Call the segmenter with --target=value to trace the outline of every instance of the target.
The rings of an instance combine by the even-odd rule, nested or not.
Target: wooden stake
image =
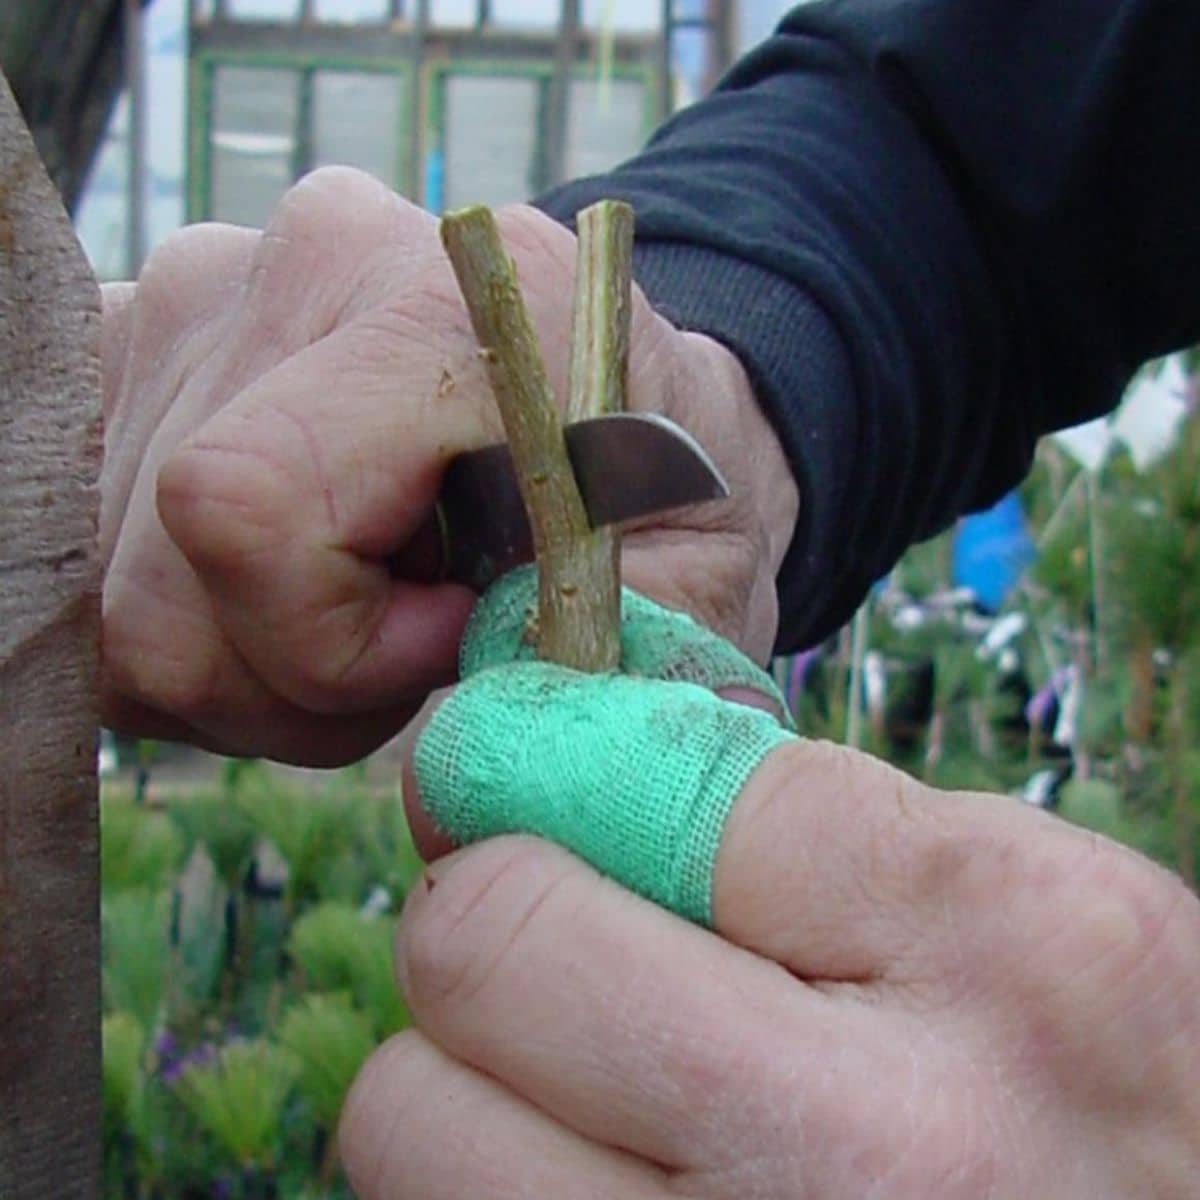
[[[441,223],[441,237],[463,293],[510,444],[516,475],[530,520],[538,566],[539,594],[537,643],[539,657],[580,670],[606,670],[611,668],[611,590],[594,576],[590,526],[566,450],[558,409],[543,365],[537,340],[520,292],[513,263],[504,248],[492,212],[478,205],[445,216]]]
[[[101,1138],[100,945],[96,749],[98,728],[100,567],[95,545],[101,448],[100,293],[6,83],[0,75],[0,826],[0,1195],[6,1200],[93,1200],[100,1195]]]

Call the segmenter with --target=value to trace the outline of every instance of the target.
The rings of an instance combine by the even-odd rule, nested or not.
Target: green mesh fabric
[[[765,695],[792,729],[792,719],[784,699],[771,677],[729,642],[684,613],[666,608],[625,587],[622,591],[621,672],[627,675],[694,683],[712,690],[745,688]],[[537,568],[526,565],[502,577],[481,597],[464,636],[459,671],[464,679],[490,666],[535,659],[537,591]]]
[[[503,833],[531,833],[559,843],[636,892],[693,921],[711,925],[711,875],[727,815],[746,780],[772,749],[793,736],[766,712],[721,700],[709,687],[738,685],[773,694],[772,681],[734,648],[690,619],[626,591],[623,603],[623,669],[637,674],[586,675],[534,660],[526,631],[535,584],[532,572],[518,572],[498,582],[480,602],[464,641],[461,684],[437,711],[417,742],[415,764],[424,806],[435,822],[462,845]],[[680,680],[685,673],[708,686]]]

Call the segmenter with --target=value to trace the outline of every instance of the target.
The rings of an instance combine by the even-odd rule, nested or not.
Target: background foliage
[[[333,1135],[346,1090],[369,1050],[409,1021],[390,968],[394,918],[418,869],[396,786],[371,786],[365,766],[330,774],[318,785],[293,783],[265,764],[229,762],[207,787],[158,788],[151,744],[139,746],[137,781],[108,783],[102,795],[106,1195],[141,1199],[346,1197]],[[1120,451],[1092,476],[1048,442],[1021,492],[1038,555],[1000,612],[989,613],[951,590],[952,534],[913,550],[863,609],[858,655],[850,629],[813,655],[776,664],[806,733],[843,739],[849,727],[863,746],[938,786],[1015,794],[1152,855],[1196,885],[1200,832],[1200,487],[1200,424],[1193,412],[1170,454],[1143,473]]]
[[[304,1198],[348,1196],[336,1159],[335,1129],[344,1095],[373,1046],[409,1023],[391,968],[391,933],[407,886],[419,869],[395,790],[369,787],[363,769],[337,772],[317,786],[290,783],[264,764],[232,762],[210,787],[185,787],[159,802],[154,784],[140,798],[128,784],[107,783],[102,794],[104,975],[105,1189],[110,1198]]]

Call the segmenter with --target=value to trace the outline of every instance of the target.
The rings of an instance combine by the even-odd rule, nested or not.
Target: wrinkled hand
[[[432,506],[449,458],[502,436],[473,335],[431,217],[358,172],[327,168],[288,192],[264,233],[210,224],[182,231],[152,256],[138,284],[106,288],[104,364],[107,430],[100,533],[105,562],[103,719],[126,732],[191,740],[226,752],[329,765],[359,757],[395,732],[435,687],[453,680],[458,642],[475,597],[460,586],[428,582]],[[712,340],[672,329],[638,296],[633,313],[630,408],[664,412],[695,433],[733,485],[734,501],[671,513],[627,537],[623,571],[628,582],[670,605],[690,611],[758,656],[767,654],[775,629],[774,576],[795,520],[797,491],[735,358]],[[556,392],[564,396],[574,257],[572,234],[531,208],[500,213]]]
[[[1182,1200],[1194,1196],[1200,1165],[1200,904],[1176,879],[1129,851],[1002,797],[938,793],[878,762],[838,747],[792,739],[764,751],[729,812],[710,882],[714,936],[623,889],[565,850],[528,836],[499,836],[434,862],[408,900],[397,939],[398,974],[416,1023],[370,1058],[346,1105],[341,1132],[342,1157],[360,1200],[612,1200],[837,1200],[868,1196],[881,1200]],[[441,817],[487,834],[513,818],[562,840],[633,887],[675,868],[667,853],[657,874],[620,844],[666,805],[683,827],[695,817],[646,748],[673,762],[728,712],[729,754],[746,740],[734,706],[687,686],[520,663],[470,675],[417,738],[419,777]],[[419,762],[428,732],[445,719],[435,755]],[[693,796],[721,806],[703,771]],[[642,807],[609,801],[638,794]],[[564,741],[562,712],[577,735]]]

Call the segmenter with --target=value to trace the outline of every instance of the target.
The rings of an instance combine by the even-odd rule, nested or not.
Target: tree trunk
[[[98,289],[6,84],[0,75],[0,1195],[6,1200],[73,1200],[98,1196],[100,1145],[100,997],[96,761],[99,579],[95,541],[101,435]]]

